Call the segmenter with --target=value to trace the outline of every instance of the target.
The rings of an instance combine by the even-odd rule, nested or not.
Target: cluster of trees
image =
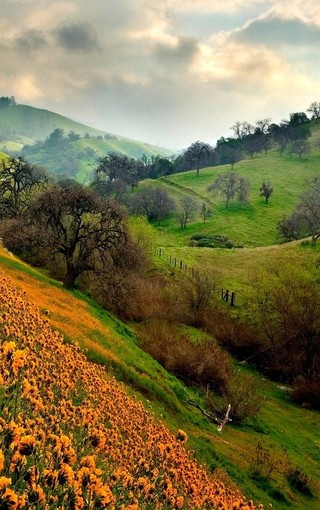
[[[14,106],[17,104],[14,96],[3,96],[1,97],[0,98],[0,109],[3,108],[5,108],[9,106]]]
[[[110,166],[121,167],[121,178],[110,177],[107,188],[112,183],[113,192],[122,194],[127,184],[133,185],[140,180],[147,178],[154,179],[174,173],[195,169],[197,176],[202,168],[217,165],[230,164],[232,170],[237,162],[248,156],[253,157],[256,153],[267,152],[271,148],[277,145],[282,155],[285,151],[292,155],[296,155],[301,159],[308,156],[310,152],[310,145],[308,141],[310,134],[309,119],[306,113],[302,112],[290,113],[289,119],[284,119],[278,124],[272,123],[270,118],[258,119],[255,124],[251,124],[246,121],[237,121],[230,129],[234,132],[232,137],[221,137],[214,146],[199,140],[193,143],[178,155],[169,157],[143,155],[139,160],[119,154],[108,155],[100,161],[101,170],[100,179],[106,186]],[[52,167],[57,174],[75,176],[78,170],[80,158],[92,162],[97,156],[92,148],[88,147],[82,151],[75,150],[72,141],[91,138],[88,133],[82,136],[70,130],[66,135],[62,128],[57,128],[43,141],[39,141],[34,145],[26,146],[21,150],[21,155],[31,160],[36,164],[45,164]],[[320,115],[320,102],[313,102],[307,110],[313,119],[317,122]],[[111,139],[113,135],[97,136],[98,139]],[[4,104],[10,102],[12,98],[3,98]]]

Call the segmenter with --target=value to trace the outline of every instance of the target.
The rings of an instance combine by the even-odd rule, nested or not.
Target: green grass
[[[234,170],[250,182],[250,203],[246,206],[231,201],[228,210],[225,206],[225,200],[207,193],[207,187],[220,173],[230,171],[230,166],[213,167],[201,170],[199,176],[193,171],[173,175],[168,178],[159,179],[156,184],[166,189],[177,202],[182,195],[190,194],[198,201],[200,206],[205,203],[212,208],[213,216],[204,225],[199,216],[182,231],[174,217],[165,223],[166,241],[176,245],[177,241],[181,244],[188,244],[190,237],[196,233],[207,233],[225,235],[237,242],[242,242],[246,247],[265,246],[277,243],[277,224],[284,214],[290,214],[304,189],[306,180],[319,176],[320,153],[315,153],[307,160],[292,159],[285,155],[281,156],[275,149],[266,155],[260,155],[252,159],[244,160],[236,164]],[[260,186],[264,180],[271,182],[274,191],[267,205],[264,198],[260,197]]]

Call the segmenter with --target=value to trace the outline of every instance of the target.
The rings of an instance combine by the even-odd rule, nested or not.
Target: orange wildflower
[[[18,497],[16,493],[11,489],[7,488],[1,498],[2,500],[3,507],[9,510],[17,510],[18,506]]]
[[[18,450],[21,455],[26,455],[26,456],[30,455],[35,451],[35,447],[36,441],[34,437],[30,435],[26,435],[21,437],[18,445]]]
[[[4,456],[2,451],[0,448],[0,471],[2,471],[4,467]]]

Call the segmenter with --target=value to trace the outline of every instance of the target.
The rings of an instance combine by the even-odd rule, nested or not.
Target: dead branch
[[[229,421],[233,421],[229,418],[229,414],[231,409],[231,404],[229,404],[225,415],[223,418],[210,414],[204,411],[199,404],[190,398],[186,391],[185,392],[188,400],[188,404],[196,408],[206,417],[211,421],[215,423],[218,423],[217,430],[222,433],[223,428],[226,424]]]

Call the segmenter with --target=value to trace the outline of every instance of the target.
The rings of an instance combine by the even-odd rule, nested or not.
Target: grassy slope
[[[284,214],[290,214],[304,189],[305,181],[320,175],[320,150],[314,150],[309,158],[300,160],[296,156],[280,155],[278,150],[274,149],[267,154],[263,154],[238,162],[233,170],[250,181],[250,204],[246,206],[231,203],[227,210],[222,199],[208,194],[206,190],[208,186],[221,172],[230,172],[230,165],[220,166],[200,170],[199,176],[193,171],[173,175],[158,180],[156,184],[164,187],[178,202],[181,195],[188,194],[194,197],[200,204],[205,203],[212,208],[213,216],[204,225],[199,217],[193,222],[188,225],[186,230],[181,231],[177,221],[173,218],[165,223],[163,227],[159,232],[161,242],[165,245],[182,246],[188,244],[191,235],[198,233],[222,234],[237,242],[242,242],[246,247],[266,246],[277,243],[277,224]],[[274,192],[267,205],[260,195],[260,188],[263,180],[271,182]],[[313,125],[311,143],[316,148],[320,134],[320,126]]]
[[[306,410],[300,410],[291,404],[285,391],[278,388],[276,384],[264,380],[256,374],[257,385],[265,398],[265,407],[258,421],[240,429],[229,424],[222,435],[217,432],[216,427],[193,408],[188,406],[182,384],[139,349],[138,340],[131,330],[84,296],[76,292],[72,293],[62,289],[59,283],[49,279],[1,250],[0,255],[0,268],[13,279],[14,283],[26,291],[29,297],[40,309],[49,311],[48,317],[52,327],[63,333],[67,341],[77,341],[91,359],[104,364],[113,372],[116,378],[125,382],[129,392],[137,394],[157,415],[162,417],[172,429],[183,428],[188,434],[190,447],[195,449],[197,456],[212,469],[224,468],[249,496],[267,505],[272,502],[275,508],[307,508],[317,510],[320,500],[315,498],[307,499],[290,489],[286,482],[281,464],[283,460],[299,466],[311,477],[320,478],[320,431],[317,425],[319,414]],[[247,473],[256,455],[255,453],[258,441],[274,455],[277,466],[272,475],[272,482],[253,481]],[[188,389],[189,394],[201,404],[203,397],[194,390]],[[239,366],[239,370],[248,370],[244,367]],[[282,506],[277,506],[280,497]]]

